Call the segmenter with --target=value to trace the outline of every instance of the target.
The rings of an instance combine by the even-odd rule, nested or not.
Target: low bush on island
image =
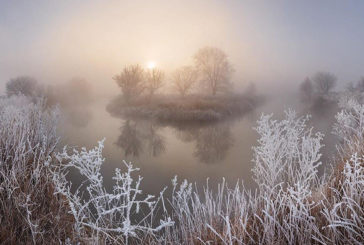
[[[161,122],[214,122],[239,117],[259,106],[264,102],[264,98],[261,96],[241,94],[239,95],[234,95],[205,96],[197,95],[190,95],[183,97],[163,95],[154,96],[152,100],[148,96],[138,98],[128,102],[121,96],[116,97],[107,107],[107,110],[114,116],[145,119],[152,119]]]

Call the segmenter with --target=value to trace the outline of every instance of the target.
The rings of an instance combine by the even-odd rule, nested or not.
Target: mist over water
[[[59,1],[39,0],[0,0],[0,244],[321,244],[364,244],[364,44],[364,1],[352,0],[259,1],[245,0],[86,0]]]
[[[159,1],[151,2],[127,1],[118,2],[82,1],[65,1],[54,3],[43,1],[39,4],[23,1],[4,1],[0,3],[0,83],[2,90],[11,78],[24,75],[32,77],[46,87],[50,86],[54,104],[59,104],[63,117],[61,122],[62,144],[91,147],[104,137],[106,164],[102,167],[107,180],[111,176],[115,167],[119,167],[123,159],[131,161],[141,169],[146,188],[155,192],[168,183],[174,175],[194,181],[205,182],[208,176],[212,181],[224,177],[233,184],[240,178],[249,186],[253,186],[251,170],[252,147],[257,144],[257,135],[253,129],[262,113],[274,113],[277,119],[281,119],[285,109],[294,108],[299,115],[312,114],[310,125],[325,134],[324,162],[331,162],[337,138],[331,134],[335,113],[338,109],[336,105],[318,101],[315,105],[300,103],[299,88],[301,81],[319,71],[332,72],[338,78],[335,90],[343,90],[347,83],[357,81],[363,74],[362,68],[364,64],[362,42],[364,38],[363,25],[363,4],[356,1],[313,1],[280,3],[249,1],[192,1]],[[120,93],[120,89],[112,78],[129,64],[138,64],[146,68],[150,62],[165,72],[165,86],[161,91],[170,93],[172,85],[172,73],[176,68],[193,64],[193,54],[200,48],[206,46],[217,47],[225,52],[234,69],[231,79],[234,92],[242,93],[249,83],[254,84],[258,92],[266,97],[265,103],[244,114],[240,119],[205,125],[186,125],[182,128],[153,121],[116,117],[105,109],[112,99]],[[81,77],[86,83],[73,87],[70,82],[75,77]]]
[[[224,178],[229,184],[234,185],[238,180],[243,181],[248,188],[256,188],[255,183],[252,178],[253,156],[252,147],[257,145],[257,134],[253,128],[257,126],[256,122],[260,117],[262,113],[267,114],[274,113],[276,119],[282,119],[284,115],[284,110],[295,109],[299,115],[313,114],[309,124],[316,130],[325,133],[323,153],[323,166],[327,167],[334,157],[336,138],[331,132],[336,110],[328,111],[315,114],[311,111],[307,111],[297,99],[297,92],[293,92],[280,96],[268,97],[266,103],[248,112],[239,119],[231,121],[221,122],[205,125],[190,125],[186,124],[182,126],[164,125],[151,120],[143,120],[113,117],[106,109],[110,99],[97,99],[90,108],[91,117],[86,125],[81,127],[68,120],[62,125],[62,144],[79,147],[84,146],[88,148],[94,147],[98,140],[106,139],[104,152],[105,162],[102,170],[106,185],[111,187],[113,183],[112,178],[115,168],[123,168],[122,160],[130,161],[141,169],[140,175],[144,176],[142,185],[144,189],[156,194],[165,186],[170,184],[171,179],[176,175],[180,179],[184,179],[204,185],[207,179],[212,187]]]

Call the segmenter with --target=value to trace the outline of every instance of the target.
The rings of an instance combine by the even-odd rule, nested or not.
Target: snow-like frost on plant
[[[310,188],[316,178],[317,168],[321,163],[319,160],[321,156],[320,151],[322,146],[321,142],[323,138],[323,134],[319,133],[313,133],[311,128],[307,129],[306,124],[309,118],[308,116],[304,117],[298,117],[294,111],[290,110],[285,112],[285,119],[280,121],[271,119],[273,115],[262,115],[255,129],[261,137],[258,140],[259,146],[253,147],[254,153],[254,157],[253,161],[255,164],[253,171],[256,181],[262,190],[267,189],[271,190],[275,189],[277,185],[283,184],[289,187],[293,187],[297,184]]]
[[[204,187],[203,192],[199,192],[197,186],[184,181],[178,186],[176,177],[172,181],[173,189],[171,204],[173,209],[172,216],[178,226],[167,234],[168,240],[176,244],[272,244],[336,244],[344,242],[346,244],[360,244],[363,240],[364,195],[362,159],[354,158],[347,164],[343,173],[346,179],[331,187],[331,182],[326,183],[322,180],[327,177],[317,177],[317,167],[319,166],[321,143],[323,137],[322,133],[313,133],[313,129],[307,127],[308,117],[297,117],[294,111],[287,111],[284,119],[280,121],[272,119],[272,115],[263,115],[259,121],[256,129],[259,135],[258,145],[254,149],[254,169],[255,179],[260,188],[255,192],[249,192],[242,185],[238,184],[231,190],[224,181],[218,185],[218,191],[213,191],[208,184]],[[332,189],[333,197],[326,189]]]
[[[331,201],[326,204],[323,210],[323,214],[327,221],[327,225],[323,228],[332,234],[331,242],[335,243],[350,244],[361,244],[364,240],[364,160],[364,156],[359,156],[355,153],[345,164],[344,170],[342,174],[342,178],[339,184],[339,188],[331,188],[333,194],[331,198]]]
[[[165,216],[165,209],[163,215],[166,220],[161,220],[159,225],[154,226],[154,220],[157,213],[157,205],[163,198],[163,190],[158,198],[151,195],[143,196],[140,186],[143,177],[133,178],[133,173],[139,170],[130,163],[122,161],[127,171],[123,172],[119,169],[115,169],[115,174],[113,178],[115,181],[112,192],[107,191],[104,185],[102,176],[100,172],[104,159],[102,155],[102,151],[104,146],[104,141],[100,141],[96,147],[88,151],[84,148],[79,151],[74,149],[71,155],[68,153],[66,148],[56,156],[60,163],[60,168],[54,171],[54,180],[57,185],[57,191],[63,194],[69,202],[77,225],[80,232],[86,232],[91,229],[92,236],[99,240],[102,238],[105,242],[122,243],[128,244],[130,238],[142,238],[149,235],[153,236],[162,229],[175,224],[170,218]],[[69,170],[75,167],[86,180],[73,193],[71,190],[71,183],[66,179]]]
[[[48,169],[47,163],[49,163],[56,148],[59,139],[56,133],[59,114],[57,108],[48,108],[43,98],[28,98],[24,96],[13,96],[8,98],[0,97],[0,216],[1,224],[0,233],[6,232],[6,236],[0,235],[0,242],[11,244],[15,243],[40,244],[46,241],[50,243],[60,243],[70,236],[72,229],[65,231],[65,227],[73,223],[67,219],[66,203],[57,196],[53,195],[52,189],[53,185],[51,173]],[[56,227],[61,232],[55,231]],[[22,228],[20,233],[18,227]]]
[[[363,151],[364,137],[364,104],[360,104],[357,100],[351,99],[347,99],[343,98],[340,102],[340,106],[342,109],[336,116],[336,122],[333,127],[333,133],[337,135],[341,140],[343,145],[339,146],[339,151],[343,156],[348,155],[344,153],[354,154],[356,152]]]
[[[259,135],[258,146],[254,147],[254,173],[259,189],[254,192],[248,191],[240,182],[230,189],[224,179],[215,191],[208,183],[202,190],[185,180],[179,185],[176,177],[172,181],[173,189],[169,200],[164,200],[162,191],[159,197],[143,194],[140,185],[143,178],[134,176],[139,169],[124,161],[123,168],[115,170],[114,185],[111,191],[105,188],[101,168],[105,160],[102,154],[103,140],[92,150],[64,148],[62,152],[54,153],[58,140],[56,129],[58,115],[57,110],[46,110],[43,100],[32,104],[26,97],[0,99],[0,216],[3,227],[13,228],[13,216],[22,224],[22,229],[27,232],[27,243],[42,243],[51,236],[53,243],[71,244],[80,241],[90,244],[269,244],[362,244],[364,237],[364,177],[363,134],[364,112],[363,105],[353,101],[342,102],[343,110],[338,113],[334,131],[343,141],[341,152],[346,158],[326,184],[316,175],[319,164],[322,135],[307,127],[308,117],[297,117],[294,111],[287,111],[284,120],[272,120],[273,115],[263,115],[259,121],[256,129]],[[82,183],[74,191],[68,178],[68,173],[76,169],[82,177]],[[49,203],[60,202],[51,213],[43,201],[44,197]],[[73,226],[69,233],[61,234],[68,226]],[[158,216],[162,218],[159,223],[155,221]],[[70,222],[58,222],[61,218]],[[167,208],[172,210],[169,217]]]

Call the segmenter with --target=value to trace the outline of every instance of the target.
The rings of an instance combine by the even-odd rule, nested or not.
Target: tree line
[[[299,89],[301,102],[309,104],[315,100],[319,98],[325,99],[329,99],[330,95],[332,95],[337,84],[337,78],[334,74],[327,72],[318,72],[311,77],[307,77],[300,85]],[[364,77],[362,77],[356,82],[348,82],[344,90],[352,94],[359,93],[364,93]]]
[[[171,77],[174,91],[178,93],[183,97],[192,92],[194,88],[198,87],[202,88],[210,94],[214,96],[218,93],[223,93],[228,92],[232,85],[230,79],[233,72],[232,66],[228,59],[228,57],[221,49],[213,47],[205,47],[198,50],[194,56],[194,66],[184,66],[174,71]],[[136,98],[142,94],[146,94],[152,96],[165,85],[165,72],[156,68],[145,70],[138,64],[134,65],[129,65],[124,67],[120,74],[114,76],[113,79],[121,89],[124,98],[128,101],[132,98]]]

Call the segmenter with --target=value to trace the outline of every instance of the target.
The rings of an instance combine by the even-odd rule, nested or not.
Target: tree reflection
[[[145,136],[150,154],[151,156],[156,157],[165,152],[165,142],[164,137],[157,131],[159,131],[159,127],[150,123],[151,124],[147,125],[146,135]]]
[[[118,138],[115,144],[124,150],[125,157],[130,155],[136,157],[140,156],[139,155],[143,150],[142,142],[142,138],[140,134],[137,130],[137,123],[135,122],[131,122],[132,121],[128,120],[123,123],[123,124],[121,128],[121,134]]]
[[[178,138],[183,142],[187,142],[194,145],[194,149],[193,156],[203,163],[210,164],[220,162],[226,158],[229,150],[234,144],[233,136],[231,130],[231,125],[228,123],[219,123],[221,124],[197,125],[183,125],[175,126],[177,138]],[[163,126],[154,122],[140,120],[138,121],[129,119],[125,121],[120,129],[121,133],[115,144],[123,150],[125,157],[138,157],[146,152],[149,156],[158,157],[166,151],[166,146],[165,137],[161,134],[161,129]]]
[[[225,159],[229,150],[233,145],[234,142],[230,127],[228,124],[216,124],[198,128],[191,128],[177,131],[177,137],[185,142],[195,142],[194,156],[198,158],[203,163],[211,164],[219,162]]]
[[[120,129],[121,133],[117,140],[115,144],[121,148],[122,148],[126,157],[128,156],[137,157],[143,153],[146,148],[151,156],[156,157],[165,152],[165,141],[163,136],[159,132],[159,127],[149,122],[137,122],[133,120],[126,120]]]

